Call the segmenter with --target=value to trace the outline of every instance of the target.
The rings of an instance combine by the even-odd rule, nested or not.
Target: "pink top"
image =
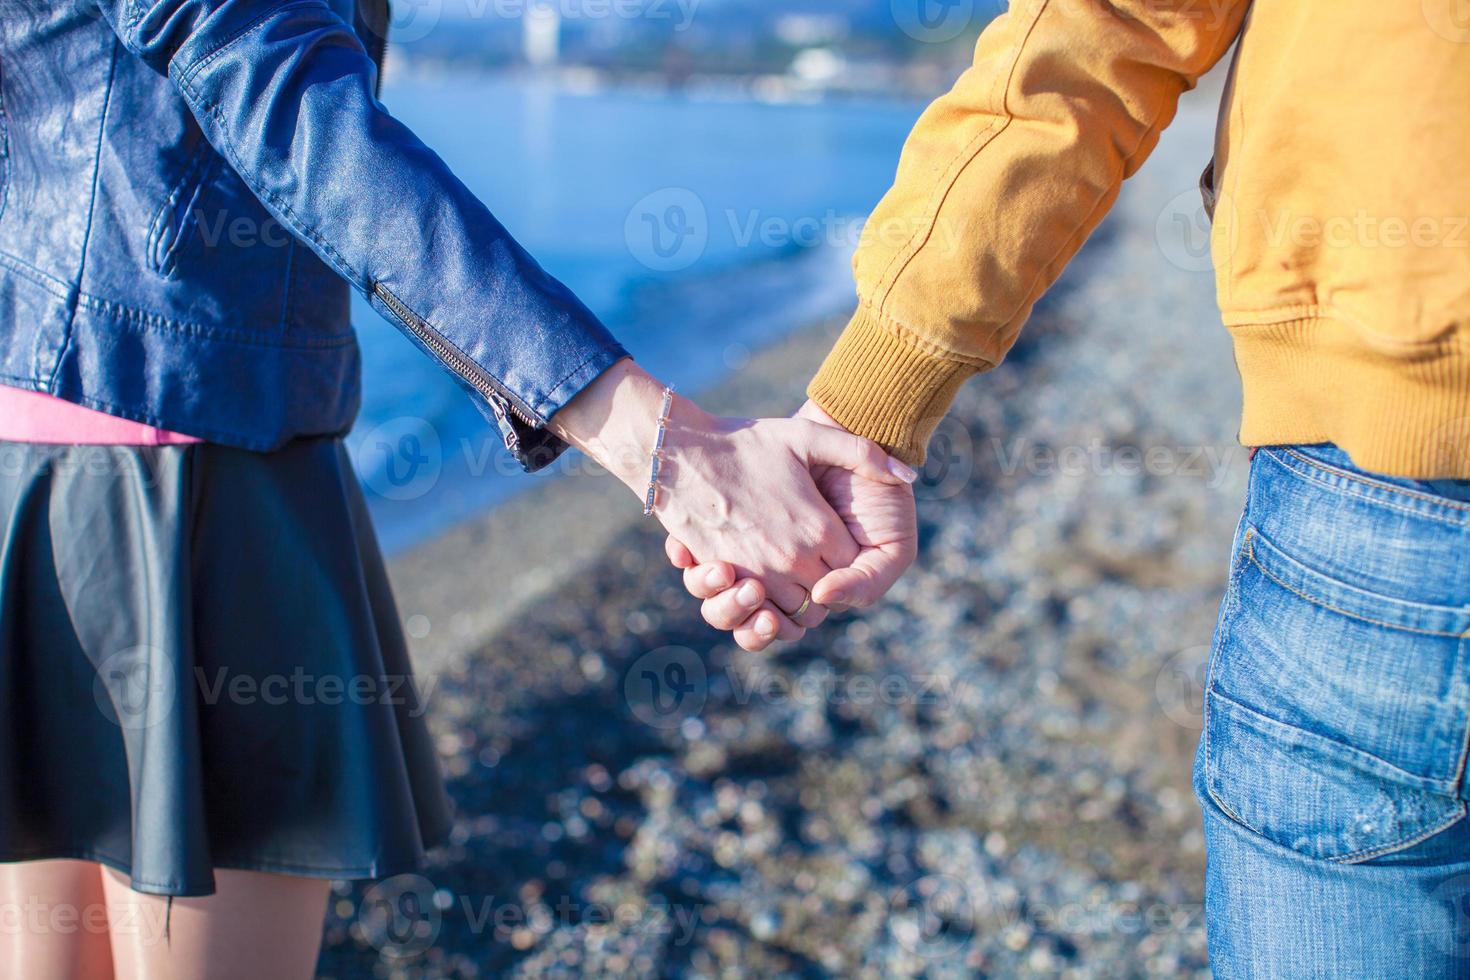
[[[173,445],[197,443],[202,440],[96,411],[47,394],[0,385],[0,441],[81,445]]]

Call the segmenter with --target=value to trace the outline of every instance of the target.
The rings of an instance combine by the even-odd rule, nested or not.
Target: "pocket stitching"
[[[1341,855],[1318,858],[1275,839],[1245,820],[1216,793],[1213,776],[1219,771],[1209,736],[1211,727],[1209,715],[1210,707],[1207,700],[1204,738],[1206,771],[1204,781],[1205,791],[1226,816],[1243,829],[1275,846],[1281,847],[1304,858],[1342,864],[1356,863],[1406,849],[1432,837],[1450,827],[1466,816],[1467,808],[1463,800],[1454,799],[1455,807],[1448,816],[1430,827],[1395,841]],[[1209,690],[1207,696],[1228,702],[1239,710],[1332,744],[1336,748],[1363,755],[1377,763],[1418,782],[1427,779],[1407,772],[1371,754],[1293,725],[1280,722],[1258,713],[1217,691]],[[1452,799],[1444,793],[1431,788],[1411,786],[1410,791]]]
[[[1342,864],[1352,864],[1404,850],[1431,838],[1447,829],[1465,817],[1466,813],[1466,803],[1457,800],[1455,809],[1448,818],[1418,834],[1397,843],[1362,850],[1345,855],[1325,859],[1332,862]]]
[[[1315,605],[1351,619],[1392,630],[1437,637],[1463,639],[1470,635],[1470,630],[1459,632],[1437,631],[1385,622],[1340,608],[1324,599],[1309,594],[1285,582],[1265,567],[1255,554],[1254,541],[1260,535],[1252,528],[1247,533],[1246,551],[1252,563],[1269,579],[1278,586]],[[1391,597],[1385,596],[1381,598],[1399,602]],[[1449,607],[1443,607],[1447,612]]]
[[[1403,496],[1421,502],[1454,510],[1470,513],[1470,504],[1448,499],[1443,499],[1411,489],[1368,478],[1318,460],[1313,459],[1287,446],[1282,451],[1308,466],[1342,479],[1356,483],[1369,488]]]
[[[1242,544],[1233,557],[1225,595],[1219,619],[1221,623],[1227,622],[1239,604],[1239,581],[1244,568],[1246,557],[1246,543],[1252,530],[1248,526]],[[1215,669],[1223,641],[1223,633],[1217,630],[1212,640],[1212,646],[1208,661],[1205,682],[1205,691],[1208,692],[1213,686]],[[1203,736],[1207,742],[1208,728],[1204,726]]]
[[[1219,628],[1214,636],[1214,644],[1210,651],[1210,667],[1205,671],[1204,688],[1204,711],[1202,711],[1200,741],[1204,744],[1205,790],[1214,802],[1229,818],[1244,827],[1248,825],[1214,793],[1214,786],[1210,786],[1210,771],[1214,769],[1213,756],[1210,746],[1210,696],[1214,694],[1214,670],[1219,665],[1220,651],[1225,645],[1225,630]],[[1225,608],[1220,609],[1220,623],[1227,623],[1241,601],[1241,574],[1245,569],[1245,560],[1251,537],[1252,527],[1246,527],[1245,537],[1230,566],[1230,580],[1226,583],[1225,596]]]
[[[201,143],[183,170],[181,177],[155,213],[148,232],[146,254],[150,269],[165,278],[171,275],[179,249],[187,236],[192,233],[193,220],[192,211],[186,210],[181,218],[178,213],[182,204],[186,209],[194,203],[212,176],[212,163],[209,143],[201,139]],[[176,228],[172,240],[164,241],[169,226]],[[164,251],[159,255],[160,245]]]
[[[1316,474],[1305,472],[1281,459],[1277,452],[1268,449],[1257,455],[1265,457],[1294,477],[1310,482],[1320,487],[1418,518],[1433,520],[1457,529],[1465,529],[1464,513],[1447,514],[1434,512],[1434,507],[1460,508],[1455,502],[1414,495],[1412,491],[1386,484],[1371,483],[1344,472],[1340,474],[1344,482],[1356,483],[1360,486],[1342,486],[1331,483]],[[1386,491],[1419,500],[1426,505],[1426,509],[1417,509],[1364,492],[1369,487]],[[1319,473],[1329,476],[1338,476],[1340,472],[1327,469],[1324,465],[1292,453],[1306,465],[1317,469]]]
[[[1451,778],[1421,775],[1405,769],[1373,753],[1349,743],[1267,715],[1217,690],[1211,690],[1210,695],[1226,703],[1228,707],[1244,714],[1250,720],[1259,720],[1258,727],[1278,726],[1306,736],[1306,740],[1326,743],[1322,748],[1345,754],[1373,769],[1382,769],[1380,777],[1396,779],[1408,785],[1416,792],[1434,793],[1448,798],[1455,780]]]

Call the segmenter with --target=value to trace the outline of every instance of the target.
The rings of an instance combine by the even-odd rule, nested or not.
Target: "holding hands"
[[[704,601],[703,616],[715,628],[730,631],[745,650],[762,650],[776,640],[796,640],[825,619],[828,609],[868,606],[880,599],[915,558],[917,537],[912,486],[918,474],[871,442],[847,432],[810,401],[795,418],[752,420],[715,417],[684,399],[675,399],[669,417],[655,513],[670,534],[666,550],[672,563],[684,570],[687,590]],[[590,386],[551,421],[558,435],[587,452],[642,498],[645,493],[664,387],[631,361],[622,361]]]

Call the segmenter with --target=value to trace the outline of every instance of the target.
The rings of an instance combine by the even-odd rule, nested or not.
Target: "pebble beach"
[[[608,478],[573,471],[394,561],[392,573],[457,817],[452,840],[419,875],[335,887],[319,974],[322,978],[677,977],[1206,977],[1202,831],[1188,776],[1199,731],[1200,685],[1249,463],[1235,439],[1239,385],[1202,245],[1195,180],[1209,158],[1218,88],[1212,83],[1187,98],[1175,126],[1033,319],[1010,359],[966,386],[935,441],[918,491],[922,554],[910,575],[875,609],[837,617],[801,642],[750,655],[705,626],[663,557],[661,533]],[[828,322],[763,351],[737,352],[743,371],[700,400],[733,413],[789,412],[841,324]]]

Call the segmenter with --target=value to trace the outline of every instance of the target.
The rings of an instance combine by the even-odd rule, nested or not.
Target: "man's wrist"
[[[800,418],[844,431],[849,431],[839,423],[814,400],[809,398],[795,413],[795,417]]]

